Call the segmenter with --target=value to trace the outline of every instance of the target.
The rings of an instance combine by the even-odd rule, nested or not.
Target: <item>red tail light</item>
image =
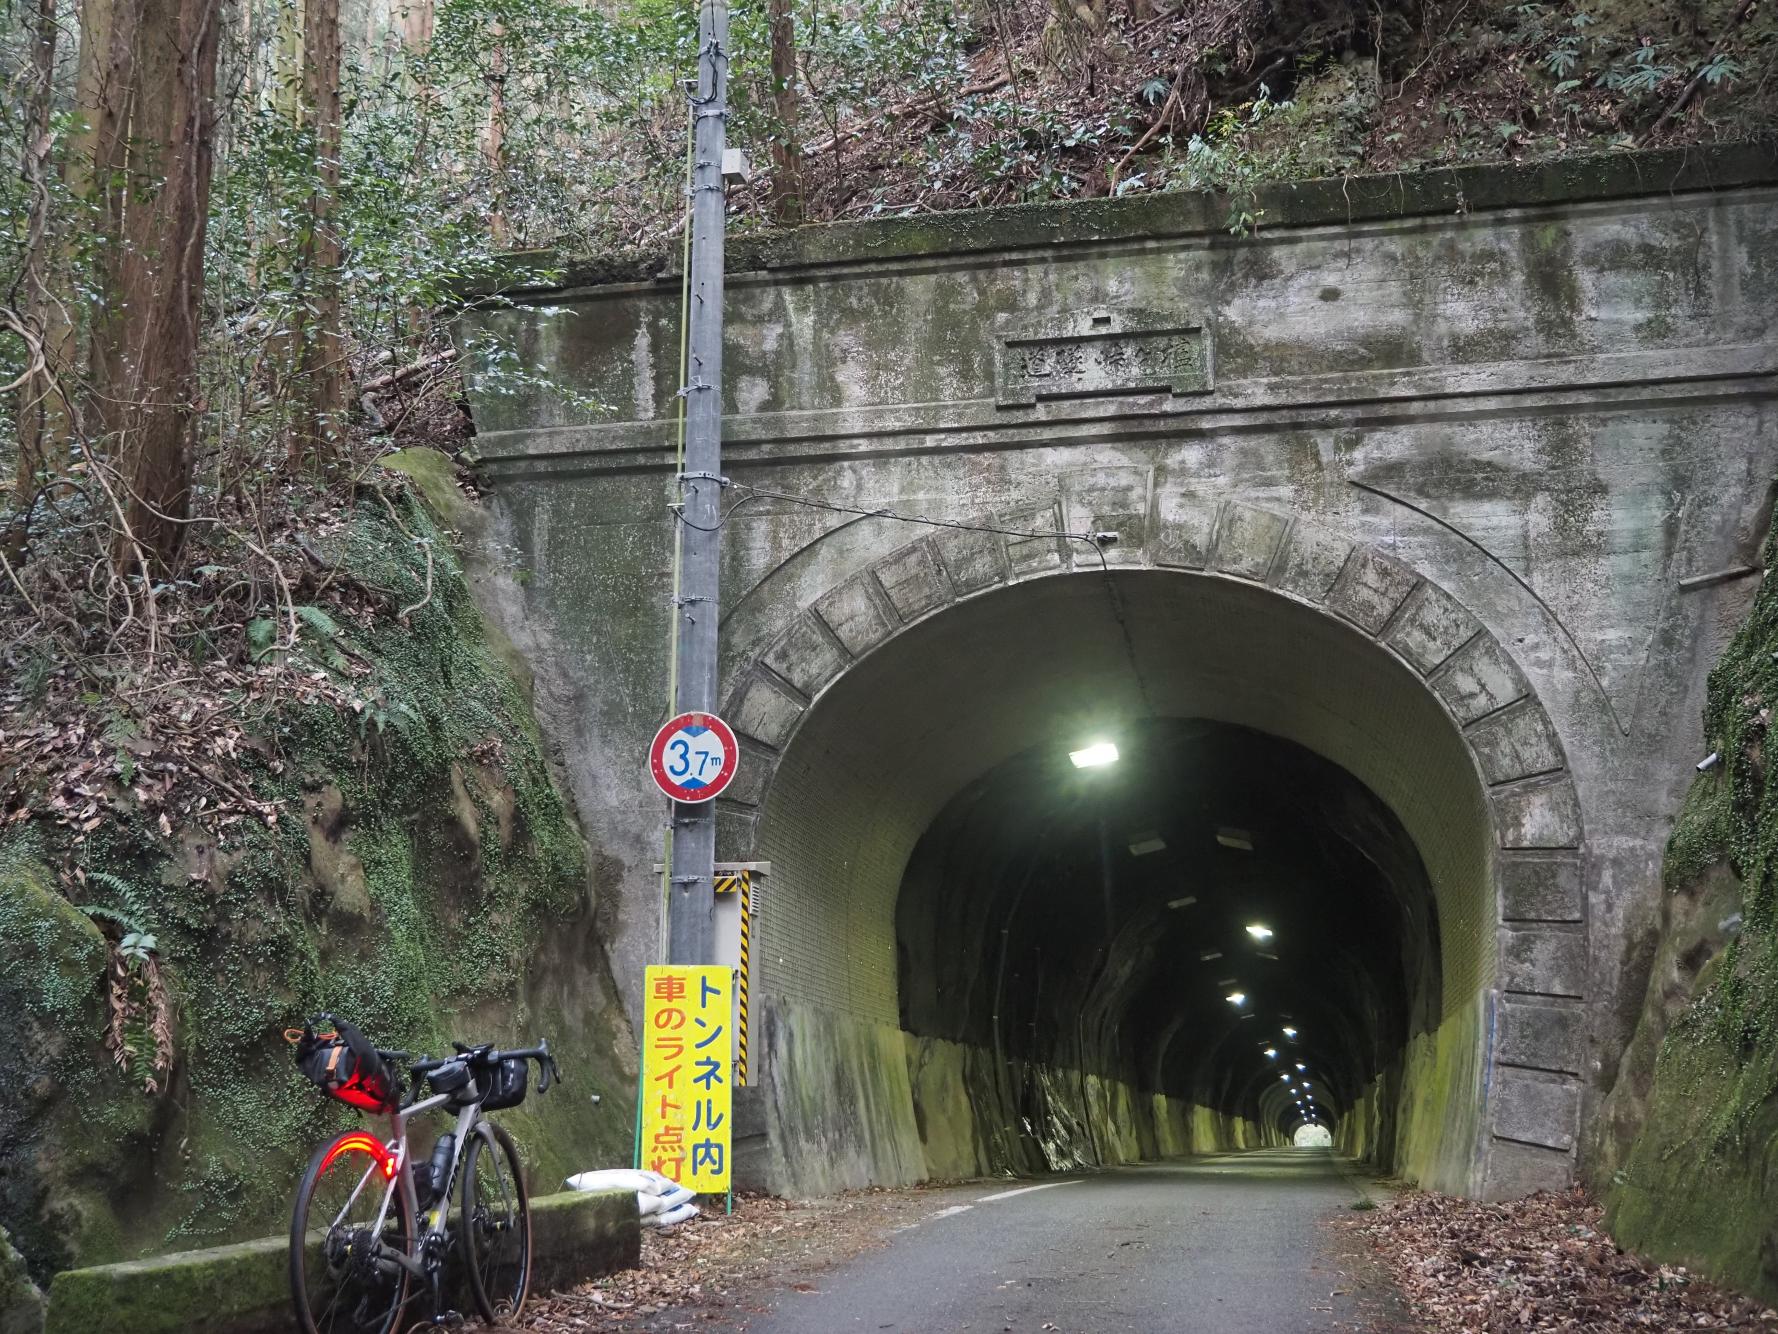
[[[357,1152],[370,1156],[381,1170],[385,1179],[393,1180],[398,1170],[397,1161],[382,1142],[366,1132],[354,1132],[343,1136],[331,1146],[320,1167],[323,1173],[340,1157],[348,1153]]]

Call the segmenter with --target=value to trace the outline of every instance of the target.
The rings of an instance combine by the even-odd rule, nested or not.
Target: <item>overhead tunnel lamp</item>
[[[1271,939],[1274,934],[1273,929],[1260,924],[1248,924],[1245,929],[1248,934],[1257,941],[1263,941]]]
[[[1269,1047],[1265,1049],[1264,1054],[1268,1059],[1276,1059],[1277,1055],[1276,1047]]]
[[[1181,909],[1195,905],[1197,901],[1196,897],[1192,895],[1187,895],[1168,901],[1167,908],[1174,910]]]
[[[1282,1030],[1283,1034],[1288,1038],[1293,1039],[1298,1035],[1297,1030],[1293,1027],[1286,1026]]]
[[[1294,1065],[1298,1071],[1302,1071],[1306,1070],[1306,1064],[1299,1062]]]
[[[1238,1007],[1245,1003],[1246,999],[1245,993],[1238,991],[1234,991],[1227,996],[1227,1000],[1232,1004]]]
[[[1081,749],[1070,752],[1070,759],[1077,768],[1103,767],[1116,762],[1119,758],[1119,752],[1116,744],[1106,741],[1092,743]]]

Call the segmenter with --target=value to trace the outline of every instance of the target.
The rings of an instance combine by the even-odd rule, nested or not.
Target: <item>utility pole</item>
[[[683,473],[679,475],[681,579],[678,604],[674,608],[678,671],[675,712],[716,712],[720,543],[722,366],[725,202],[723,162],[726,139],[728,0],[702,0],[699,9],[698,91],[692,104],[694,161],[692,184],[689,320]],[[694,965],[715,963],[715,803],[675,804],[670,849],[668,963]]]

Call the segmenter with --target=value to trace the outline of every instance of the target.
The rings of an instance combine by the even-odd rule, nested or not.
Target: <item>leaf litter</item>
[[[929,1209],[928,1187],[864,1190],[814,1202],[792,1202],[759,1194],[737,1194],[732,1215],[723,1214],[721,1201],[700,1200],[703,1216],[667,1230],[644,1229],[640,1267],[606,1276],[528,1304],[516,1328],[539,1334],[586,1334],[590,1331],[674,1331],[704,1329],[732,1314],[762,1314],[773,1303],[794,1301],[798,1295],[820,1292],[825,1269],[885,1242],[898,1225],[913,1221]]]
[[[1630,1331],[1727,1330],[1778,1331],[1778,1313],[1751,1299],[1717,1288],[1678,1266],[1659,1264],[1622,1250],[1603,1229],[1601,1207],[1579,1187],[1560,1193],[1539,1192],[1517,1202],[1485,1203],[1412,1190],[1376,1211],[1339,1223],[1366,1240],[1428,1330],[1456,1334],[1518,1334],[1522,1331],[1568,1331],[1602,1334]]]

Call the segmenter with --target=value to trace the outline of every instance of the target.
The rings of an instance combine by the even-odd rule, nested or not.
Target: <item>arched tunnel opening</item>
[[[1194,1140],[1197,1149],[1287,1144],[1306,1123],[1336,1129],[1343,1112],[1372,1090],[1384,1111],[1368,1149],[1382,1166],[1395,1166],[1393,1097],[1399,1054],[1436,1030],[1442,1007],[1437,906],[1420,856],[1397,818],[1353,776],[1309,749],[1253,729],[1209,720],[1150,719],[1125,727],[1111,752],[1041,745],[1004,761],[951,799],[915,846],[897,903],[899,1020],[906,1033],[991,1052],[989,1083],[972,1094],[1009,1133],[983,1147],[994,1170],[1052,1170],[1105,1163],[1104,1133],[1133,1141],[1137,1156],[1153,1159]],[[1142,1089],[1150,1104],[1122,1125],[1079,1115],[1086,1075],[1103,1087]]]
[[[1495,945],[1494,831],[1474,757],[1435,694],[1406,662],[1345,620],[1261,585],[1216,575],[1119,567],[1021,581],[962,599],[887,636],[822,690],[787,741],[764,799],[752,851],[773,865],[759,936],[760,1047],[777,1180],[793,1189],[1060,1168],[1290,1143],[1301,1126],[1326,1128],[1338,1149],[1432,1186],[1472,1194],[1479,1182]],[[1080,768],[1070,755],[1097,741],[1116,745],[1116,763]]]

